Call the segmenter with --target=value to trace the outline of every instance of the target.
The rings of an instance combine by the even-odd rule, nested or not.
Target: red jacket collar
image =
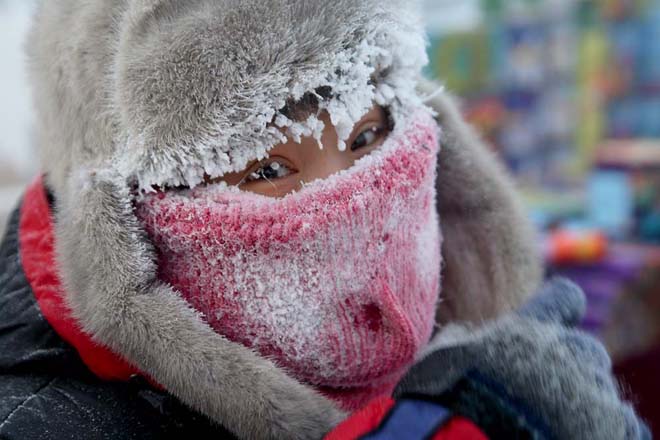
[[[84,332],[72,314],[66,303],[61,281],[58,275],[54,247],[53,219],[42,178],[38,177],[26,190],[20,211],[19,241],[21,260],[26,277],[31,287],[43,316],[58,334],[63,339],[77,350],[84,363],[98,377],[105,380],[125,381],[141,372],[107,348],[94,342],[91,336]]]

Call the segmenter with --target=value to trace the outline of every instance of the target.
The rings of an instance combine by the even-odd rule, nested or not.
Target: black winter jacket
[[[129,383],[105,382],[95,377],[82,362],[75,349],[62,340],[43,317],[22,268],[18,233],[19,211],[15,210],[9,222],[5,237],[0,247],[0,440],[25,440],[106,439],[110,440],[182,438],[235,438],[221,427],[214,426],[207,418],[190,410],[178,402],[176,398],[156,390],[140,377]]]

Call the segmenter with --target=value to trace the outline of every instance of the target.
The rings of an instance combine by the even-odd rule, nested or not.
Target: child
[[[382,416],[394,407],[388,396],[425,396],[413,406],[411,429],[422,427],[423,414],[432,413],[438,429],[459,429],[475,437],[503,433],[563,437],[567,432],[594,437],[604,434],[636,439],[641,429],[631,409],[620,402],[596,345],[594,359],[572,351],[584,338],[549,322],[575,316],[580,301],[565,284],[553,298],[520,317],[507,316],[477,332],[457,323],[481,324],[517,309],[538,286],[540,270],[532,235],[508,180],[461,120],[451,101],[435,87],[422,84],[419,73],[426,61],[424,38],[415,8],[409,1],[195,0],[60,0],[41,3],[28,46],[39,121],[39,142],[45,176],[29,187],[3,247],[7,268],[1,281],[2,322],[9,323],[0,339],[7,360],[0,367],[5,388],[0,433],[9,437],[159,438],[192,433],[241,438],[320,438],[357,409]],[[583,364],[587,373],[572,383],[579,401],[564,406],[553,389],[537,388],[533,379],[562,381],[566,376],[543,367],[559,352],[562,366]],[[469,387],[486,384],[484,377],[496,382],[515,405],[497,405]],[[334,432],[338,439],[367,434],[360,411]],[[523,351],[513,340],[528,347],[524,335],[539,335],[539,345]],[[535,360],[508,366],[500,361],[522,354]],[[448,344],[470,348],[444,355]],[[518,404],[530,405],[531,417],[524,418]],[[478,410],[479,402],[490,402],[486,412],[495,422]]]

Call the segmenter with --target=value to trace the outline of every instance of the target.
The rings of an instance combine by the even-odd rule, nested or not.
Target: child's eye
[[[244,182],[253,182],[263,180],[269,181],[285,177],[291,174],[292,170],[284,164],[275,160],[265,164],[261,164],[258,168],[251,172],[245,177]]]
[[[385,130],[383,127],[377,126],[376,127],[372,127],[361,132],[355,139],[351,146],[351,150],[355,151],[365,147],[371,146],[380,139],[383,134]]]

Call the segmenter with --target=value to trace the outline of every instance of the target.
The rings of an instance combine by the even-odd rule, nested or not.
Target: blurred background
[[[430,38],[428,75],[441,81],[462,100],[465,115],[513,172],[526,201],[530,216],[540,230],[539,244],[546,258],[548,275],[567,275],[583,287],[590,303],[583,327],[603,340],[615,359],[615,369],[630,397],[660,435],[660,405],[654,403],[660,391],[660,307],[660,0],[426,0],[425,6]],[[0,133],[0,229],[19,196],[24,184],[39,171],[32,145],[32,116],[22,46],[33,5],[32,0],[0,0]]]
[[[628,394],[656,433],[660,435],[660,241],[660,0],[434,0],[427,2],[432,61],[427,75],[443,81],[449,91],[461,97],[465,115],[515,175],[531,216],[541,232],[539,242],[546,258],[548,275],[566,275],[584,288],[589,303],[583,327],[603,340],[614,358],[615,370]]]
[[[29,0],[0,0],[0,72],[0,142],[0,230],[4,230],[4,224],[22,190],[24,183],[38,171],[31,139],[32,125],[30,97],[22,47],[23,42],[29,23],[30,12],[33,8],[33,2]]]

